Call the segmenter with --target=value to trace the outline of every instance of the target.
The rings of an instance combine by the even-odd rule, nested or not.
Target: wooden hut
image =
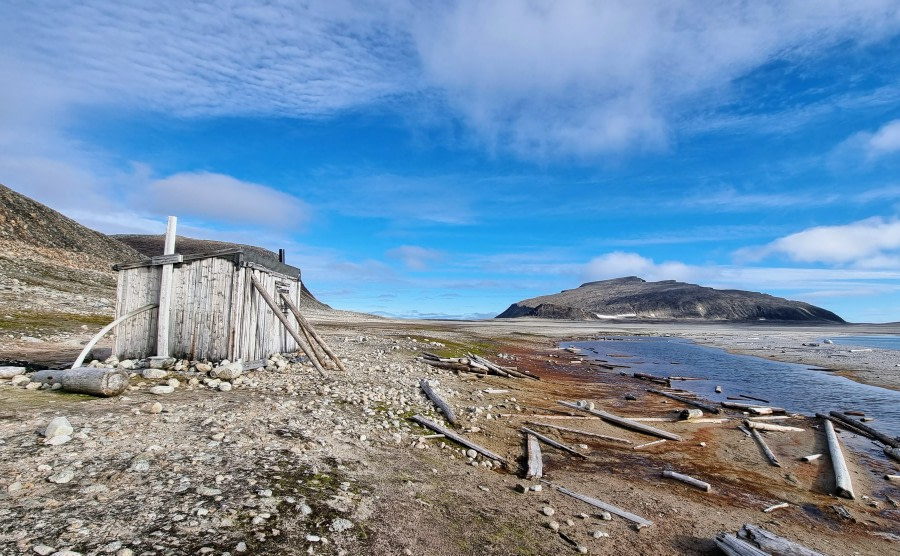
[[[114,353],[122,360],[156,356],[215,361],[224,359],[250,361],[264,359],[276,352],[293,352],[299,348],[295,338],[299,329],[296,320],[291,323],[291,332],[286,327],[287,320],[276,314],[253,281],[257,282],[284,315],[290,310],[286,298],[298,306],[301,291],[300,270],[277,259],[262,256],[249,250],[234,248],[196,255],[166,254],[145,262],[116,265],[118,280],[116,316],[123,319],[116,329]],[[122,318],[147,305],[159,305],[158,310],[146,310],[127,319]]]

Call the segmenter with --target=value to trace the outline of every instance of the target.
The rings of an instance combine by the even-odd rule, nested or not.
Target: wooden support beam
[[[650,435],[677,441],[681,441],[682,437],[676,434],[651,427],[601,410],[589,409],[585,407],[581,407],[574,403],[559,400],[559,404],[573,409],[577,409],[602,418],[606,421],[621,427]]]
[[[452,425],[457,425],[457,419],[454,413],[450,407],[433,389],[429,381],[424,378],[420,380],[420,387],[428,398],[440,409],[443,414],[445,419]]]
[[[433,422],[426,418],[419,415],[413,415],[411,420],[427,428],[444,435],[448,438],[466,447],[474,450],[491,459],[499,462],[504,465],[509,464],[504,458],[490,451],[454,432]]]
[[[835,494],[839,496],[851,499],[855,499],[851,480],[834,427],[830,420],[824,420],[824,428],[835,477]]]
[[[274,300],[264,288],[257,278],[251,272],[250,276],[252,284],[279,320],[323,378],[326,377],[324,370],[320,364],[310,352],[300,335],[295,330],[291,328],[288,319],[281,311],[276,304]]]
[[[161,357],[169,357],[169,320],[172,301],[173,263],[163,264],[161,270],[157,325],[157,345],[156,356]],[[175,249],[177,219],[174,215],[168,217],[163,255],[174,255]]]
[[[300,312],[296,306],[288,296],[282,293],[281,296],[290,310],[297,320],[301,327],[309,333],[338,367],[342,372],[347,370],[337,356],[324,340]]]
[[[542,467],[542,456],[540,446],[537,437],[531,434],[527,434],[527,450],[528,468],[526,474],[526,479],[539,479],[543,476]]]
[[[114,320],[99,331],[85,346],[73,364],[71,368],[74,369],[82,366],[86,357],[97,342],[107,333],[120,323],[145,311],[158,307],[158,304],[148,304],[124,315]]]

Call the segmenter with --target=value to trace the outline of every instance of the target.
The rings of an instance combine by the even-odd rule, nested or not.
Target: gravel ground
[[[638,531],[630,523],[554,491],[549,484],[521,495],[515,487],[540,484],[523,480],[523,439],[518,429],[527,421],[542,421],[628,439],[637,445],[654,439],[591,419],[541,417],[566,414],[555,400],[588,399],[616,414],[667,419],[680,405],[642,392],[631,403],[622,394],[641,391],[631,379],[611,373],[586,383],[583,368],[560,357],[554,340],[613,333],[672,333],[735,350],[794,357],[837,355],[800,346],[823,336],[818,329],[705,326],[605,325],[524,320],[465,323],[394,321],[332,311],[310,315],[347,366],[347,373],[329,369],[327,382],[294,356],[274,357],[267,369],[247,372],[228,389],[200,375],[174,372],[155,380],[134,376],[131,390],[117,398],[97,399],[0,382],[0,554],[304,554],[567,554],[583,549],[592,554],[718,554],[711,540],[718,531],[735,531],[744,523],[754,523],[827,554],[894,554],[900,530],[899,490],[881,477],[899,471],[896,463],[863,452],[847,451],[857,500],[835,499],[827,455],[815,464],[798,463],[798,457],[825,450],[816,422],[796,417],[786,422],[806,429],[805,433],[769,433],[766,440],[784,463],[782,468],[767,466],[754,442],[736,429],[740,414],[723,423],[650,422],[686,439],[641,449],[565,433],[546,433],[589,456],[582,460],[543,446],[547,479],[651,519],[655,525]],[[410,422],[415,413],[442,423],[441,417],[418,389],[419,379],[430,379],[460,417],[459,432],[510,461],[502,468]],[[462,355],[467,349],[541,375],[542,381],[457,374],[428,367],[414,359],[424,350]],[[29,342],[1,346],[0,358],[38,352],[59,359],[73,346]],[[667,467],[711,482],[709,494],[659,476]],[[57,445],[42,434],[52,419],[64,415],[72,426],[69,440]],[[871,352],[848,353],[855,367],[869,357],[881,377],[893,369]],[[172,394],[153,395],[149,389],[178,379]],[[783,500],[792,505],[767,515],[760,510]],[[832,506],[846,507],[853,519],[841,519]]]

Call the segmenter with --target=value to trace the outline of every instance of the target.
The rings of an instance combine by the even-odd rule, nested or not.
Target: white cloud
[[[891,261],[896,262],[900,253],[900,219],[887,220],[875,217],[845,225],[815,227],[780,238],[764,246],[748,248],[737,251],[736,256],[740,259],[757,261],[773,255],[780,255],[794,261],[807,263],[850,264],[866,268],[894,268]]]
[[[263,185],[239,180],[227,175],[204,172],[183,172],[153,182],[135,196],[136,205],[160,215],[182,215],[234,226],[254,225],[269,228],[295,229],[306,224],[310,217],[310,210],[304,202],[290,195]]]
[[[751,2],[649,2],[572,0],[567,2],[509,1],[449,3],[419,18],[416,39],[427,77],[446,92],[448,101],[489,144],[508,144],[519,153],[585,155],[643,147],[656,148],[665,143],[676,113],[706,105],[714,108],[726,98],[730,82],[773,60],[797,61],[844,40],[874,40],[885,33],[896,33],[899,22],[896,4],[886,0],[849,4],[835,0],[815,3]]]
[[[672,280],[686,281],[699,280],[704,273],[699,267],[692,267],[679,262],[670,262],[656,263],[652,260],[635,253],[617,251],[594,258],[587,263],[583,270],[584,279],[589,281],[602,280],[630,276],[636,276],[649,281]]]
[[[900,119],[889,122],[868,138],[867,144],[871,152],[877,154],[885,154],[900,151]]]
[[[412,270],[422,271],[427,269],[432,263],[442,261],[447,255],[439,250],[424,248],[419,246],[405,245],[389,250],[387,253],[388,257],[399,260],[408,268]]]

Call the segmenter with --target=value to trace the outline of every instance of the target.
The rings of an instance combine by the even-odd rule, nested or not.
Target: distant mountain
[[[17,323],[34,321],[36,314],[52,315],[69,314],[113,316],[116,291],[116,274],[111,267],[114,263],[138,261],[145,258],[132,248],[112,238],[83,226],[48,207],[14,191],[0,184],[0,309],[4,314],[2,318],[12,327]],[[50,321],[58,317],[52,316],[45,320]]]
[[[722,290],[669,280],[652,283],[633,276],[623,278],[585,283],[579,287],[556,294],[527,299],[513,304],[496,318],[535,317],[555,319],[582,320],[623,319],[732,321],[818,321],[843,323],[843,319],[830,311],[802,302],[789,300],[761,293],[738,290]]]
[[[247,251],[253,252],[264,258],[268,258],[277,261],[279,257],[276,253],[264,248],[249,245],[210,240],[197,239],[183,236],[176,236],[176,252],[183,255],[207,253],[218,250],[232,248],[241,248]],[[165,239],[165,235],[112,235],[111,237],[133,248],[145,256],[150,257],[163,254]],[[319,301],[303,284],[300,299],[300,307],[306,309],[331,310],[330,306]]]

